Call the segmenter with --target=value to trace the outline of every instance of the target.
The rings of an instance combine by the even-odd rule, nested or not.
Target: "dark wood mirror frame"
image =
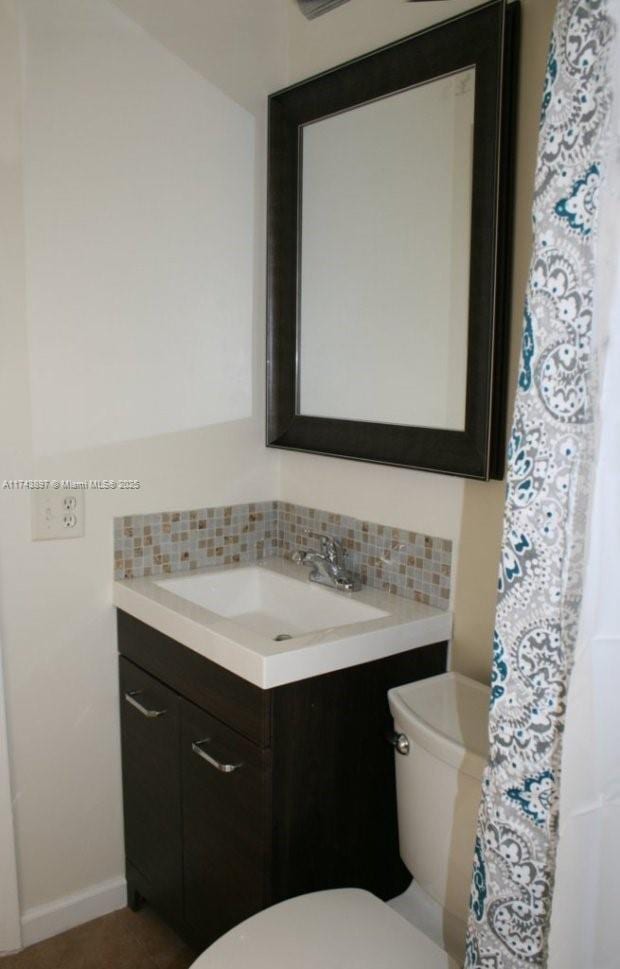
[[[512,235],[514,140],[517,62],[520,10],[518,1],[507,5],[501,0],[492,2],[276,93],[269,100],[267,311],[267,445],[486,480],[502,478],[504,465]],[[308,416],[299,414],[299,288],[300,132],[304,124],[474,65],[476,70],[470,281],[465,429],[461,431]]]

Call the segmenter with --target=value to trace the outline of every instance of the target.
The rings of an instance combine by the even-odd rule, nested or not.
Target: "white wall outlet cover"
[[[38,540],[77,538],[84,536],[84,515],[85,503],[83,490],[35,490],[31,492],[31,508],[32,540]]]

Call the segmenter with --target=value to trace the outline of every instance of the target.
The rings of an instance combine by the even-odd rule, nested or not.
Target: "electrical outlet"
[[[31,491],[31,505],[32,539],[37,540],[77,538],[84,536],[84,492],[79,490],[68,492],[61,489],[57,490],[41,490]]]

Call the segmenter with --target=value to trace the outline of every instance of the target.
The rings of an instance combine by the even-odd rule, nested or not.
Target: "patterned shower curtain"
[[[612,91],[609,74],[613,32],[607,0],[558,0],[543,97],[533,217],[534,249],[525,304],[521,367],[508,454],[507,490],[492,672],[489,764],[485,773],[475,849],[465,969],[521,969],[545,966],[556,854],[560,756],[568,686],[579,617],[585,533],[595,429],[596,367],[591,348],[593,312],[593,274],[599,186],[601,182]]]

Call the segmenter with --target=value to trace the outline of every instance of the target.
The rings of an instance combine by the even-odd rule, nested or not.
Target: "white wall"
[[[34,450],[46,454],[246,418],[252,413],[254,117],[160,45],[111,5],[96,0],[21,0],[24,55],[24,183],[27,271],[27,304]]]
[[[0,287],[0,332],[2,348],[0,355],[0,414],[13,409],[12,395],[15,389],[12,378],[6,337],[11,329],[10,322],[13,317],[23,318],[23,242],[20,229],[21,201],[20,170],[19,121],[17,109],[17,97],[19,90],[19,59],[18,30],[12,0],[0,0],[0,225],[12,231],[0,231],[0,275],[3,281]],[[3,623],[0,611],[0,954],[19,948],[21,941],[14,833],[12,792],[5,707],[2,644]]]
[[[237,102],[261,118],[266,114],[266,96],[282,86],[287,53],[287,10],[292,0],[176,0],[110,0],[119,8],[174,54]]]
[[[0,651],[0,873],[0,955],[17,950],[21,945],[21,933],[13,811],[12,787],[9,762],[8,739],[4,694],[4,676]]]
[[[87,493],[85,539],[31,543],[27,494],[0,491],[0,614],[15,805],[20,898],[31,938],[40,907],[123,874],[116,645],[111,597],[112,517],[118,514],[271,498],[277,493],[277,455],[264,448],[263,413],[265,95],[285,80],[285,54],[276,1],[230,0],[220,22],[218,3],[202,4],[203,23],[191,27],[205,38],[216,21],[220,40],[245,65],[243,111],[198,78],[180,59],[104,0],[3,0],[1,34],[17,8],[25,12],[22,39],[26,55],[25,90],[5,91],[17,132],[3,176],[2,262],[3,298],[0,403],[1,478],[48,477],[128,477],[142,480],[140,493]],[[89,101],[101,109],[88,125],[95,140],[114,126],[117,103],[112,96],[133,58],[138,69],[130,99],[135,111],[142,104],[148,117],[130,139],[147,138],[169,115],[170,103],[140,88],[140,75],[175,86],[181,116],[186,95],[202,126],[198,150],[190,157],[184,144],[166,146],[167,185],[189,179],[202,209],[189,234],[179,225],[172,239],[161,228],[148,242],[150,263],[157,262],[158,274],[140,268],[139,252],[128,268],[115,258],[113,239],[118,210],[96,219],[100,161],[75,138],[83,170],[63,182],[64,203],[71,211],[70,234],[74,257],[88,251],[101,222],[107,228],[106,285],[92,275],[100,314],[105,308],[106,290],[123,292],[139,315],[142,334],[148,314],[167,304],[169,340],[195,336],[196,318],[183,301],[188,246],[213,252],[210,219],[200,192],[210,128],[222,137],[222,121],[236,120],[233,135],[247,157],[229,164],[222,145],[213,147],[225,168],[212,173],[238,228],[252,227],[252,257],[237,252],[232,258],[245,275],[235,281],[246,305],[249,284],[253,304],[240,313],[235,347],[246,361],[246,383],[239,412],[234,395],[226,411],[211,410],[208,395],[201,398],[203,427],[144,437],[162,428],[147,420],[141,371],[151,365],[151,344],[132,339],[133,316],[107,353],[127,356],[122,383],[135,371],[137,384],[128,388],[113,376],[108,391],[128,405],[116,418],[118,443],[98,446],[102,433],[84,441],[91,401],[74,397],[81,411],[75,441],[68,432],[54,444],[72,449],[37,457],[33,444],[31,360],[41,360],[42,326],[28,327],[33,309],[25,306],[25,294],[57,284],[44,277],[59,267],[56,236],[37,236],[34,260],[30,235],[25,246],[22,190],[39,184],[47,162],[54,171],[56,153],[66,151],[55,129],[38,149],[46,156],[28,160],[23,187],[19,135],[22,94],[26,108],[52,95],[42,91],[48,72],[51,89],[75,106],[88,73]],[[134,203],[126,194],[127,140],[120,132],[106,147],[106,201]],[[160,388],[175,427],[188,421],[184,381],[166,379]],[[162,210],[161,185],[154,181],[140,187],[139,199],[151,229]],[[72,375],[54,353],[46,357],[51,388],[62,379],[67,400],[72,394]],[[82,306],[87,296],[81,279],[63,281],[63,295]],[[68,39],[78,40],[84,59],[74,51],[77,90],[70,96]],[[92,331],[79,356],[80,367],[91,367],[98,340]],[[229,167],[242,174],[239,197],[230,198]],[[209,368],[204,345],[195,347],[195,373]],[[229,336],[225,330],[211,351],[221,368],[227,359],[219,355]],[[207,331],[217,310],[203,303],[204,325]],[[29,226],[40,223],[31,198],[26,208]],[[56,327],[63,318],[60,305],[47,307]],[[191,118],[177,121],[175,133],[189,132]],[[131,140],[132,150],[146,159],[146,147]],[[134,400],[145,422],[132,424]],[[152,0],[150,11],[170,6],[167,0]],[[247,27],[238,34],[235,22],[245,15]],[[91,72],[85,54],[98,52]],[[88,215],[78,232],[80,204]],[[126,235],[117,240],[128,261]],[[34,394],[41,421],[40,383]],[[60,55],[66,62],[58,88]],[[166,133],[157,131],[157,152]],[[180,200],[186,217],[190,216],[187,200]],[[194,295],[199,282],[192,264]],[[162,357],[159,337],[154,364]],[[47,308],[38,304],[39,324]],[[51,6],[58,19],[47,21]],[[247,137],[255,127],[254,147]],[[135,439],[124,440],[129,426]]]

